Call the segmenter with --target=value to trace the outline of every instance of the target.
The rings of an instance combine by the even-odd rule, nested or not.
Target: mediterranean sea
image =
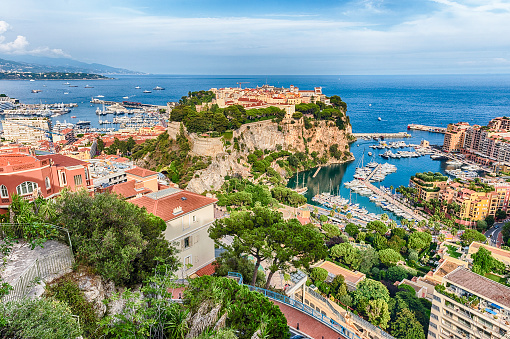
[[[90,120],[93,127],[100,127],[95,110],[97,106],[90,103],[91,98],[102,94],[104,100],[121,101],[125,100],[150,104],[165,105],[169,101],[177,101],[190,91],[205,90],[214,87],[236,87],[241,82],[243,87],[253,87],[267,84],[279,87],[297,86],[302,89],[311,89],[319,85],[327,96],[338,95],[348,104],[348,113],[354,132],[404,132],[410,123],[444,127],[449,123],[464,121],[474,124],[486,125],[493,117],[510,115],[510,75],[418,75],[396,76],[247,76],[137,75],[133,76],[119,76],[111,80],[94,80],[68,81],[76,88],[63,84],[67,81],[0,81],[0,92],[26,103],[79,103],[70,113],[51,119],[72,122],[79,120]],[[368,148],[375,141],[359,141],[350,145],[357,161],[322,168],[316,177],[312,178],[314,170],[300,173],[300,186],[304,178],[308,191],[306,195],[309,200],[317,193],[327,191],[336,192],[349,199],[349,192],[342,184],[353,179],[354,169],[363,152],[365,152],[365,162],[371,161],[366,155],[370,150],[374,155],[374,161],[389,162],[397,166],[397,172],[388,175],[381,185],[397,187],[408,184],[409,177],[419,171],[444,171],[447,167],[444,161],[433,161],[428,157],[385,160],[378,155],[384,151]],[[444,135],[417,131],[408,131],[413,136],[405,142],[417,144],[424,139],[436,145],[442,145]],[[366,207],[370,212],[383,213],[382,209],[370,202],[368,198],[352,194],[352,200]],[[295,177],[289,181],[289,187],[296,187]],[[155,86],[165,87],[163,91],[152,91]],[[31,93],[33,89],[43,90],[39,93]],[[142,90],[152,90],[145,95]],[[94,88],[85,88],[86,84]]]

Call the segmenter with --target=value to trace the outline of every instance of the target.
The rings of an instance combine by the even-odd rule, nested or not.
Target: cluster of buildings
[[[490,121],[487,126],[483,126],[475,125],[471,126],[466,121],[448,125],[444,138],[443,151],[448,152],[459,152],[465,155],[467,159],[483,165],[499,167],[500,166],[510,167],[510,118],[506,117],[499,117]]]
[[[161,180],[159,173],[135,166],[126,159],[115,155],[98,157],[92,161],[86,161],[59,154],[38,155],[29,146],[11,145],[7,147],[0,147],[0,214],[8,213],[14,194],[30,200],[40,197],[48,199],[58,196],[64,189],[72,191],[87,190],[92,195],[107,192],[115,193],[121,198],[141,207],[146,208],[148,212],[160,217],[166,222],[165,238],[180,249],[179,255],[184,268],[178,273],[180,278],[204,274],[211,274],[214,270],[212,266],[215,256],[214,242],[208,236],[208,228],[215,219],[215,205],[216,199],[180,189],[174,184]],[[117,171],[112,175],[100,176],[100,167],[117,167]]]
[[[507,211],[510,207],[510,183],[498,178],[487,177],[482,179],[453,181],[446,177],[439,177],[434,181],[426,181],[420,178],[418,174],[410,179],[409,186],[416,189],[416,197],[423,201],[429,201],[435,199],[447,204],[442,204],[445,212],[448,204],[454,203],[460,207],[454,212],[458,222],[468,220],[472,222],[484,219],[488,216],[494,216],[498,210]]]
[[[214,93],[216,97],[211,104],[217,104],[219,108],[223,108],[234,105],[240,105],[247,109],[255,109],[266,108],[272,106],[285,110],[289,118],[295,111],[295,105],[303,103],[309,103],[322,102],[326,104],[330,104],[329,99],[323,94],[321,87],[316,87],[312,90],[302,90],[292,85],[288,88],[280,88],[267,85],[255,88],[211,88],[210,91]],[[201,110],[208,104],[203,104],[196,107],[197,111]]]

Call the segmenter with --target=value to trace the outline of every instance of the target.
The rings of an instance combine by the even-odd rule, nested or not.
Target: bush
[[[0,338],[27,338],[50,339],[59,339],[78,338],[83,334],[78,322],[73,316],[71,311],[65,303],[52,299],[46,299],[27,299],[17,302],[0,303]]]
[[[310,277],[312,278],[314,282],[318,281],[322,282],[325,281],[328,276],[328,272],[326,269],[318,267],[316,267],[311,269]]]
[[[83,326],[86,335],[89,337],[96,331],[98,319],[96,315],[92,304],[86,301],[84,293],[79,288],[77,284],[69,277],[65,276],[49,285],[46,290],[46,296],[51,297],[66,304],[70,307],[72,314],[79,316],[80,322]]]

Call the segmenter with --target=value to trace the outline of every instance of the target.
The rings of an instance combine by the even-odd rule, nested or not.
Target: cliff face
[[[218,147],[221,141],[219,137],[209,140],[192,135],[191,139],[193,152],[201,155],[206,154],[213,156],[213,161],[209,167],[196,173],[194,177],[189,183],[186,189],[199,193],[209,190],[218,190],[224,182],[225,175],[246,177],[251,174],[244,158],[256,149],[276,151],[279,144],[281,149],[296,152],[317,152],[319,157],[325,154],[329,154],[329,147],[334,144],[338,144],[338,149],[342,151],[348,151],[348,134],[353,133],[350,124],[346,130],[340,130],[331,121],[320,121],[310,129],[305,129],[303,119],[288,119],[279,124],[268,121],[257,122],[243,125],[232,134],[238,140],[241,150],[238,152],[233,149],[233,145],[223,147],[221,153]],[[329,157],[329,163],[342,162],[334,158]],[[345,161],[349,161],[355,159],[351,154]],[[219,152],[215,154],[209,154],[212,149]],[[216,146],[211,149],[211,145]]]

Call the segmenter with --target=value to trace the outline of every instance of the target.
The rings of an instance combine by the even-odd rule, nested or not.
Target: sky
[[[6,58],[10,55],[29,55],[71,58],[90,63],[96,63],[156,74],[209,74],[264,75],[307,74],[311,75],[386,74],[463,74],[510,73],[510,0],[338,0],[334,1],[274,0],[241,1],[193,0],[2,0],[0,15],[0,56]]]

